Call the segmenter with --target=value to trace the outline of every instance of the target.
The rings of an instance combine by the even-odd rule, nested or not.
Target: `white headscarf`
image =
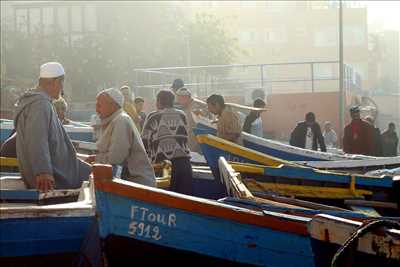
[[[113,88],[108,88],[110,89],[106,89],[100,92],[99,93],[98,95],[105,93],[111,97],[115,103],[119,105],[122,109],[124,101],[124,98],[121,92],[117,89]]]

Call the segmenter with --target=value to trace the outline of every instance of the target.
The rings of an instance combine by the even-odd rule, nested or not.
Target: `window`
[[[97,23],[96,8],[95,6],[89,5],[90,6],[86,6],[84,10],[85,14],[84,18],[85,20],[85,30],[88,31],[96,31],[97,29]]]
[[[50,7],[46,7],[42,9],[42,13],[43,33],[46,35],[51,34],[54,29],[54,8]]]
[[[57,24],[59,28],[59,30],[63,33],[68,33],[69,31],[69,25],[68,12],[68,8],[66,7],[58,7],[57,10]]]
[[[72,6],[71,9],[71,28],[73,32],[81,32],[83,31],[82,20],[82,6]]]
[[[316,31],[314,35],[314,46],[319,47],[324,47],[335,46],[338,42],[338,33],[335,28],[331,27],[327,27],[323,29],[321,29]]]
[[[363,44],[368,41],[366,40],[365,31],[361,27],[353,26],[346,26],[344,27],[343,40],[344,44],[348,46],[358,46]]]
[[[286,30],[284,27],[280,26],[275,26],[277,27],[265,29],[264,32],[264,40],[267,44],[267,42],[276,43],[280,43],[287,42],[287,35]]]
[[[17,30],[23,32],[23,33],[27,33],[28,31],[28,10],[26,9],[17,9],[16,12],[16,26]]]
[[[41,32],[42,28],[41,27],[40,9],[38,8],[32,8],[30,9],[29,10],[29,30],[30,34],[35,34],[33,33]]]

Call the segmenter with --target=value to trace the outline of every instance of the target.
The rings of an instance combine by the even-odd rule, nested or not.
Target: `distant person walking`
[[[324,130],[323,134],[324,140],[326,146],[332,148],[336,148],[337,146],[337,142],[338,140],[336,132],[334,131],[332,127],[331,122],[327,121],[326,121],[324,126]]]
[[[218,116],[217,129],[217,136],[219,137],[235,143],[241,143],[240,139],[241,135],[241,130],[242,130],[240,118],[238,114],[225,105],[223,96],[216,94],[214,94],[207,98],[208,111]]]
[[[262,111],[252,111],[246,116],[243,127],[243,131],[259,137],[264,137],[263,126],[261,115]],[[258,108],[265,108],[266,104],[265,101],[260,98],[258,98],[253,102],[253,107]]]
[[[312,112],[308,112],[305,116],[305,121],[299,122],[291,134],[290,141],[290,145],[298,147],[307,149],[318,150],[318,144],[321,151],[326,152],[326,146],[322,134],[320,126],[316,121],[315,114]]]
[[[360,114],[360,110],[358,106],[350,108],[350,114],[352,121],[346,126],[344,130],[343,145],[343,151],[346,153],[354,154],[373,155],[374,151],[374,130],[372,126],[367,122],[361,119]]]
[[[365,119],[371,126],[373,129],[373,145],[374,143],[373,151],[372,155],[375,156],[379,157],[382,156],[383,152],[382,151],[382,146],[381,133],[379,128],[374,126],[374,120],[371,116],[367,116]]]
[[[399,140],[395,128],[395,124],[392,122],[390,122],[386,131],[382,133],[381,137],[382,139],[382,144],[383,156],[387,157],[396,156],[397,156],[397,151]]]

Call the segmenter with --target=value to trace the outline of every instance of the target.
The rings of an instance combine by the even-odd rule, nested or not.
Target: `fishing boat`
[[[328,161],[345,160],[368,159],[377,159],[374,157],[360,155],[340,154],[323,152],[300,148],[269,139],[263,138],[244,132],[242,132],[242,136],[243,146],[250,149],[279,158],[290,161]],[[205,134],[216,135],[216,131],[215,126],[211,125],[210,123],[203,119],[198,119],[196,126],[196,130],[197,134]]]
[[[244,162],[272,166],[279,166],[280,164],[302,166],[311,167],[326,170],[336,170],[353,173],[364,173],[368,171],[389,168],[387,169],[395,168],[400,166],[400,157],[392,157],[371,159],[357,160],[329,161],[289,161],[256,151],[209,134],[199,134],[202,132],[195,129],[194,130],[197,135],[197,139],[208,164],[214,173],[218,167],[218,158],[222,156],[226,158],[228,161],[239,162]]]
[[[100,235],[105,244],[105,251],[108,261],[111,265],[122,266],[133,263],[140,264],[159,264],[197,262],[195,264],[220,265],[248,264],[262,266],[321,266],[315,259],[314,251],[323,245],[330,245],[330,240],[322,240],[323,244],[311,244],[309,228],[314,218],[291,215],[273,211],[242,207],[238,205],[189,196],[137,184],[112,177],[112,166],[94,165],[94,172],[97,208],[99,219]],[[387,235],[377,247],[383,247],[386,253],[384,260],[397,260],[397,253],[394,257],[388,251],[388,245],[395,241],[391,235]],[[394,244],[397,250],[400,245],[398,242]],[[320,259],[329,262],[330,259]],[[377,253],[370,256],[376,257]]]
[[[358,220],[365,217],[400,216],[400,211],[396,202],[397,198],[392,188],[394,183],[398,183],[395,178],[387,176],[380,177],[348,176],[340,174],[322,172],[306,168],[298,169],[290,167],[285,171],[286,166],[282,165],[278,167],[267,167],[248,164],[228,163],[222,156],[219,160],[219,172],[228,197],[224,200],[246,206],[252,206],[274,211],[304,216],[313,216],[319,213],[324,213],[345,218],[349,218]],[[324,199],[341,206],[340,207],[322,204]],[[315,187],[316,182],[323,183]],[[308,199],[313,200],[313,202],[303,200]],[[357,200],[350,200],[356,198]]]
[[[105,240],[105,248],[107,257],[111,265],[122,266],[128,263],[143,264],[158,264],[195,262],[197,264],[247,264],[263,266],[314,266],[314,260],[307,229],[309,218],[287,215],[271,212],[261,212],[202,198],[194,197],[145,186],[119,179],[112,179],[112,171],[111,166],[95,165],[93,169],[95,180],[97,210],[99,215],[100,236]]]
[[[102,266],[101,259],[100,245],[97,233],[97,223],[95,217],[95,204],[93,182],[84,182],[81,188],[76,190],[56,190],[46,193],[41,193],[36,190],[28,190],[20,177],[15,174],[2,174],[0,180],[0,266],[72,266],[76,264],[82,266]]]
[[[81,123],[75,123],[74,121],[74,123],[63,125],[67,133],[72,140],[77,140],[89,142],[93,141],[93,131],[92,127],[86,125]],[[14,128],[14,122],[11,120],[4,119],[0,119],[0,143],[4,142],[10,135]]]

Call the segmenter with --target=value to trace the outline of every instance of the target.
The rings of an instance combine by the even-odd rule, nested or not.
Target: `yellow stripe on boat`
[[[272,183],[266,183],[258,182],[252,179],[244,179],[243,181],[248,188],[252,192],[257,192],[261,191],[266,192],[270,191],[276,193],[286,196],[306,197],[313,198],[335,199],[356,198],[361,198],[367,195],[372,195],[372,192],[367,190],[346,188],[328,187],[313,186],[295,185]]]
[[[5,157],[0,157],[0,166],[3,167],[17,167],[19,166],[17,158]]]
[[[258,167],[257,165],[249,164],[243,164],[239,163],[229,162],[229,163],[236,172],[241,172],[255,174],[259,174],[263,175],[264,173],[264,168],[262,167]]]
[[[264,154],[257,151],[251,150],[244,147],[231,142],[225,140],[218,137],[206,134],[208,135],[198,135],[197,138],[198,142],[209,145],[228,152],[260,163],[261,164],[269,166],[279,166],[282,164],[290,165],[294,165],[300,167],[304,166],[299,165]]]

